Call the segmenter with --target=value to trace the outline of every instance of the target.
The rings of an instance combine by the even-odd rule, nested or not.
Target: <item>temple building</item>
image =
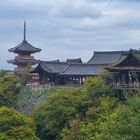
[[[23,40],[20,44],[13,48],[9,49],[9,52],[12,52],[18,55],[14,58],[16,59],[10,60],[9,59],[8,63],[11,63],[17,66],[14,70],[15,73],[18,74],[19,74],[28,66],[33,67],[31,66],[38,63],[38,60],[34,59],[34,56],[30,55],[37,52],[39,52],[42,50],[33,46],[29,43],[27,42],[26,37],[26,24],[24,21],[24,36]]]
[[[72,59],[67,59],[66,62],[54,61],[41,61],[39,62],[37,67],[31,72],[34,73],[38,73],[40,78],[40,83],[43,84],[49,83],[51,82],[55,84],[56,85],[78,84],[83,84],[86,78],[89,77],[93,77],[98,76],[101,74],[101,70],[105,68],[115,62],[120,59],[120,58],[124,53],[129,51],[104,51],[102,52],[94,52],[94,54],[92,58],[86,63],[82,63],[82,61],[80,58]]]
[[[9,60],[8,63],[11,63],[17,66],[14,70],[15,74],[19,74],[23,72],[24,69],[28,66],[32,67],[32,65],[37,64],[36,68],[31,69],[31,74],[34,78],[33,82],[39,80],[40,85],[41,84],[46,84],[53,83],[53,85],[64,85],[83,84],[84,82],[87,77],[93,77],[98,76],[101,74],[101,70],[106,68],[109,72],[113,73],[111,84],[113,84],[114,88],[118,89],[122,88],[133,87],[139,83],[140,83],[140,50],[135,50],[131,49],[128,51],[98,51],[100,52],[95,51],[93,55],[89,61],[85,63],[82,62],[81,58],[68,59],[64,62],[61,62],[59,59],[50,61],[42,61],[34,59],[34,56],[30,55],[41,51],[41,49],[35,47],[28,43],[26,39],[26,25],[24,21],[24,36],[23,40],[20,44],[13,48],[9,49],[9,52],[12,52],[17,54],[17,55],[14,60]]]
[[[124,89],[129,88],[130,90],[130,86],[132,90],[132,88],[136,88],[136,86],[139,86],[140,80],[140,51],[138,50],[129,49],[131,50],[127,52],[124,52],[118,60],[114,63],[113,63],[110,65],[106,67],[109,71],[114,73],[114,75],[112,81],[113,85],[115,89]]]

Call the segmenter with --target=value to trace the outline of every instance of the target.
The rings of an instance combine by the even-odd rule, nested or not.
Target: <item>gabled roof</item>
[[[119,60],[116,62],[107,67],[107,69],[112,70],[140,70],[140,51],[138,50],[133,50],[131,48],[129,52],[127,52],[123,53]]]
[[[42,70],[48,73],[55,73],[53,74],[57,73],[61,73],[62,72],[67,68],[68,64],[69,63],[63,62],[59,62],[45,61],[40,61],[38,65],[32,72],[33,73],[34,71],[35,73],[40,71],[38,70]]]
[[[91,64],[106,64],[107,65],[113,63],[118,60],[124,51],[106,51],[96,52],[95,50],[93,57],[86,63]]]
[[[65,71],[61,73],[61,75],[66,76],[92,76],[99,75],[100,71],[104,66],[105,65],[98,65],[84,64],[70,64]]]
[[[21,43],[15,47],[8,50],[11,52],[16,52],[14,53],[23,52],[27,52],[32,53],[39,52],[42,50],[40,49],[35,47],[30,44],[25,40],[23,40],[22,43]]]
[[[55,59],[57,60],[45,61],[48,62],[60,62],[60,60],[59,59]]]
[[[83,64],[71,64],[64,62],[58,62],[44,61],[40,61],[38,65],[32,72],[33,73],[38,73],[42,71],[47,72],[45,73],[55,74],[59,74],[61,76],[92,76],[99,75],[101,69],[105,67],[105,65],[99,65]]]
[[[77,58],[73,59],[67,59],[66,62],[76,64],[74,63],[79,64],[77,63],[81,64],[82,62],[81,58]]]

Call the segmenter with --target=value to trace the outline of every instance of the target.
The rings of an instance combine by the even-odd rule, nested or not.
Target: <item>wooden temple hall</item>
[[[86,63],[81,63],[83,62],[79,59],[69,59],[69,61],[63,62],[58,61],[60,60],[52,61],[39,61],[37,66],[33,69],[32,73],[38,73],[40,78],[40,83],[43,84],[50,83],[50,82],[55,84],[56,85],[78,84],[82,84],[88,76],[89,77],[99,76],[102,69],[106,69],[107,70],[113,74],[111,83],[113,84],[115,88],[125,88],[128,86],[133,86],[140,82],[140,51],[138,50],[134,50],[130,49],[129,51],[112,51],[94,52],[94,54],[92,58]]]
[[[102,69],[105,69],[113,73],[112,81],[111,81],[115,86],[117,88],[120,86],[126,86],[135,85],[140,82],[140,51],[131,49],[127,51],[101,51],[99,52],[95,51],[93,55],[89,61],[85,63],[82,62],[81,58],[72,59],[68,59],[64,62],[59,61],[59,58],[58,60],[48,61],[43,61],[37,60],[30,54],[33,54],[41,51],[41,49],[35,47],[26,41],[26,24],[24,21],[24,35],[23,40],[20,44],[13,48],[9,49],[9,52],[12,52],[18,55],[13,60],[9,60],[8,63],[11,63],[17,66],[15,68],[14,70],[15,74],[19,74],[23,72],[23,71],[27,66],[31,66],[31,71],[31,75],[33,75],[33,78],[36,78],[40,84],[45,84],[50,83],[54,85],[80,84],[84,83],[85,79],[89,77],[99,76]],[[36,67],[32,67],[34,65]]]

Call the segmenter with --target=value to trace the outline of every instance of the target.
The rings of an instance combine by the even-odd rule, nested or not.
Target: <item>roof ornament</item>
[[[26,21],[24,21],[24,42],[26,39]]]

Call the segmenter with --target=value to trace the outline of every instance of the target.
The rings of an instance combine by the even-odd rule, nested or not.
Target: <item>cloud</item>
[[[12,58],[15,56],[7,52],[8,48],[15,46],[22,41],[23,35],[23,21],[26,20],[27,22],[27,40],[33,45],[42,49],[42,51],[35,56],[39,59],[47,60],[59,58],[62,60],[72,57],[82,57],[84,61],[88,61],[92,54],[94,50],[120,50],[132,48],[139,48],[140,44],[139,36],[140,36],[140,0],[19,0],[1,0],[0,9],[0,28],[1,32],[0,36],[1,40],[0,44],[1,50],[1,54],[0,59],[1,63],[0,68],[12,68],[12,65],[7,64],[7,60]]]
[[[52,9],[53,10],[50,10],[49,16],[51,16],[63,18],[88,18],[86,17],[91,18],[97,18],[101,16],[102,16],[102,14],[100,10],[98,9],[96,4],[91,4],[91,5],[86,1],[80,0],[82,1],[78,0],[76,1],[72,0],[68,2],[65,2],[58,5],[60,6],[55,5]]]

